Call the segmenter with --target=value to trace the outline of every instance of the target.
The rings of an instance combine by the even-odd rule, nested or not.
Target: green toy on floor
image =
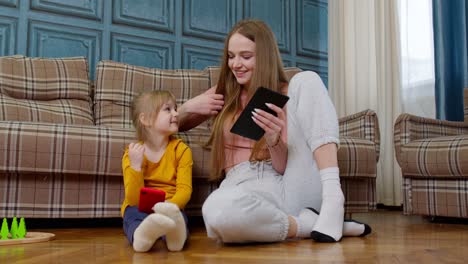
[[[8,227],[7,219],[3,217],[3,220],[0,232],[0,240],[15,239],[20,239],[25,238],[27,232],[26,229],[25,221],[23,217],[21,218],[20,219],[19,226],[17,220],[17,219],[18,218],[14,217],[13,218],[10,230]]]

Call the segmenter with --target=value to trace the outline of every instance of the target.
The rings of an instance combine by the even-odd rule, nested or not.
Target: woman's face
[[[228,65],[231,70],[235,76],[239,84],[244,85],[249,85],[252,77],[256,62],[255,52],[256,48],[256,44],[252,41],[239,33],[235,33],[230,37],[228,44]]]

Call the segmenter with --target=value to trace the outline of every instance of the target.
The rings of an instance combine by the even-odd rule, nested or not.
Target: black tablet
[[[255,108],[263,110],[272,114],[276,116],[277,114],[271,109],[267,107],[265,103],[270,103],[276,105],[282,109],[289,99],[289,97],[280,93],[274,91],[260,86],[257,90],[242,112],[237,120],[234,124],[230,131],[241,136],[255,140],[258,140],[264,135],[265,131],[252,120],[252,112]]]

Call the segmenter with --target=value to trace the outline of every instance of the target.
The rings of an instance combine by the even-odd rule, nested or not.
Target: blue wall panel
[[[327,28],[328,24],[327,21],[328,15],[327,2],[316,0],[299,0],[300,8],[297,9],[297,48],[298,54],[319,58],[323,58],[326,59],[328,55],[327,51],[328,42],[328,38],[322,36],[327,36]]]
[[[103,13],[103,0],[31,0],[31,9],[36,10],[54,13],[65,15],[70,16],[68,15],[98,20],[102,20]]]
[[[85,56],[88,60],[90,69],[94,69],[97,63],[101,58],[100,50],[101,44],[101,32],[95,30],[85,29],[68,25],[61,25],[31,20],[29,24],[28,33],[29,31],[28,54],[26,55],[33,57],[64,57]]]
[[[275,34],[278,44],[281,52],[290,53],[290,37],[291,39],[290,31],[291,23],[290,19],[291,1],[285,0],[246,0],[244,12],[246,19],[251,17],[260,19],[266,22],[270,27]]]
[[[17,20],[14,18],[0,16],[0,56],[10,55],[16,53],[17,26]]]
[[[113,23],[122,24],[137,27],[145,27],[151,29],[170,32],[174,32],[174,22],[175,16],[174,1],[170,0],[115,0],[113,8]]]
[[[149,67],[169,69],[173,69],[174,49],[174,44],[169,42],[155,39],[148,39],[125,35],[113,34],[111,39],[112,45],[112,60],[119,61],[135,65]]]
[[[235,24],[237,17],[236,1],[232,0],[221,1],[217,0],[187,0],[183,2],[184,6],[183,19],[183,31],[184,35],[201,37],[202,38],[209,38],[215,40],[224,40],[224,36],[228,33],[231,27]]]
[[[0,0],[0,55],[10,55],[18,53],[23,55],[47,57],[86,56],[89,61],[92,79],[98,60],[109,59],[149,67],[174,69],[179,68],[203,69],[207,66],[219,65],[225,36],[233,25],[242,18],[259,18],[268,23],[275,34],[285,66],[295,66],[316,71],[327,82],[328,73],[327,66],[327,20],[328,12],[326,0],[145,0]]]
[[[213,49],[208,47],[202,47],[190,45],[183,45],[182,47],[183,59],[182,68],[197,69],[203,69],[209,66],[218,65],[221,63],[222,50]]]
[[[0,5],[12,7],[17,7],[18,5],[18,1],[20,0],[0,0]]]

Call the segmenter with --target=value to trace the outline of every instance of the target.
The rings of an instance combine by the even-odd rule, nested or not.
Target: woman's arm
[[[271,146],[267,144],[271,155],[273,168],[279,173],[283,175],[285,171],[287,163],[288,149],[286,142],[285,144],[286,140],[282,138],[284,137],[280,137],[277,144]]]
[[[224,104],[223,95],[215,93],[216,89],[216,85],[203,93],[187,101],[178,109],[179,115],[179,131],[186,131],[197,126],[207,119],[211,116],[217,115],[222,108]]]
[[[279,174],[283,175],[285,171],[287,163],[288,150],[286,142],[287,142],[286,134],[285,132],[287,128],[286,125],[286,116],[284,110],[272,104],[267,104],[267,106],[277,113],[277,117],[269,113],[259,109],[252,113],[253,115],[252,117],[255,123],[265,130],[265,135],[266,143],[270,152],[273,167]]]

